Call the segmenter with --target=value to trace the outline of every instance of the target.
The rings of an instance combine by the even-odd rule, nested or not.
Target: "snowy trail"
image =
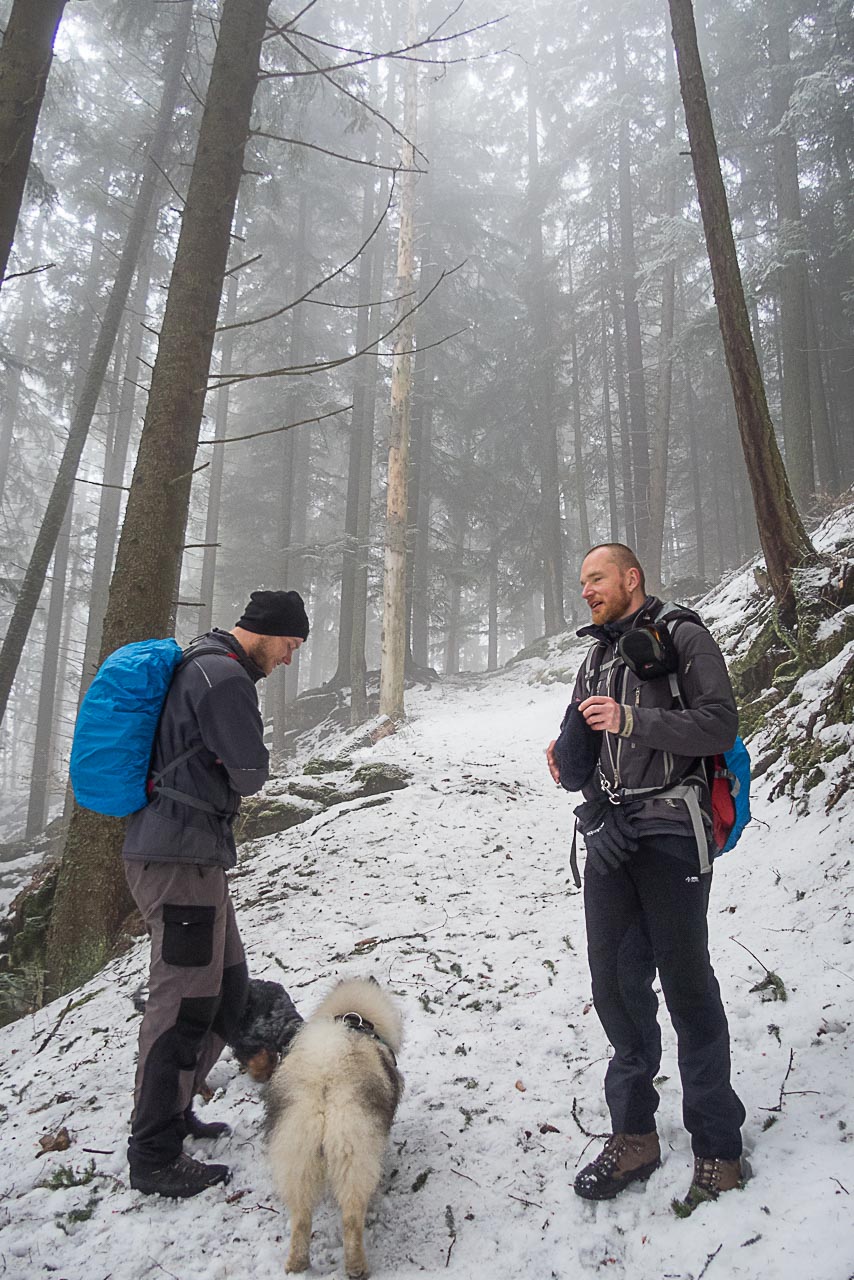
[[[854,1161],[850,1013],[854,980],[849,901],[852,807],[793,821],[786,803],[757,798],[758,823],[716,871],[710,915],[713,957],[730,1018],[736,1084],[748,1110],[746,1140],[755,1177],[746,1188],[677,1221],[669,1201],[687,1189],[692,1158],[681,1122],[675,1050],[666,1015],[659,1120],[666,1160],[650,1181],[610,1204],[589,1205],[574,1196],[570,1185],[591,1133],[607,1130],[601,1083],[608,1048],[590,1003],[581,900],[567,882],[566,857],[572,800],[553,788],[542,753],[562,714],[569,687],[528,682],[537,664],[521,664],[490,678],[458,678],[410,695],[408,724],[362,757],[390,760],[412,771],[412,784],[373,807],[334,809],[285,834],[244,846],[233,888],[252,973],[283,981],[306,1011],[336,977],[371,973],[401,994],[407,1035],[400,1062],[408,1086],[392,1135],[383,1190],[369,1217],[368,1254],[376,1277],[567,1277],[602,1271],[617,1277],[682,1280],[717,1276],[846,1280],[854,1274]],[[125,1280],[166,1275],[205,1280],[281,1273],[288,1231],[285,1213],[273,1197],[263,1157],[261,1092],[224,1059],[211,1074],[219,1093],[206,1114],[230,1121],[234,1135],[198,1151],[232,1163],[233,1182],[185,1204],[150,1200],[127,1190],[124,1149],[138,1020],[126,998],[144,976],[147,947],[140,943],[79,993],[93,998],[67,1015],[42,1053],[35,1053],[57,1023],[64,1000],[0,1033],[5,1161],[0,1176],[0,1275],[15,1280],[50,1274],[70,1280]],[[339,1221],[328,1204],[315,1216],[313,1275],[343,1277]],[[751,990],[764,972],[732,938],[737,938],[785,981],[790,999],[768,1005]],[[65,1125],[72,1137],[71,1149],[36,1158],[39,1137]],[[82,1185],[52,1189],[40,1185],[62,1168],[83,1172],[94,1160],[94,1177]],[[763,1110],[778,1105],[792,1050],[794,1056],[781,1112]]]

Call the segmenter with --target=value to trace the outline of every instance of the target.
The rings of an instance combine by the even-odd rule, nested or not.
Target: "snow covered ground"
[[[410,694],[405,727],[355,758],[391,760],[413,772],[412,784],[373,807],[343,804],[288,832],[244,847],[233,887],[253,974],[283,981],[306,1012],[338,977],[371,974],[398,993],[406,1014],[406,1040],[400,1061],[408,1087],[392,1133],[384,1183],[369,1218],[368,1251],[374,1276],[404,1280],[420,1275],[496,1280],[525,1276],[559,1280],[599,1272],[632,1280],[783,1280],[849,1280],[854,1274],[854,1115],[852,1033],[854,962],[851,902],[854,796],[849,791],[826,815],[825,802],[847,758],[840,755],[804,804],[769,797],[785,761],[769,769],[756,788],[753,823],[737,849],[717,864],[710,911],[711,947],[730,1022],[736,1086],[747,1108],[746,1149],[754,1175],[746,1187],[680,1221],[669,1203],[687,1190],[692,1158],[681,1120],[675,1045],[666,1017],[659,1120],[665,1158],[662,1170],[612,1203],[586,1204],[571,1192],[574,1173],[599,1148],[587,1135],[608,1132],[601,1084],[608,1048],[590,1002],[582,903],[566,872],[572,800],[553,786],[542,753],[557,727],[570,689],[554,679],[577,666],[583,649],[575,645],[558,657],[520,663],[491,677],[459,677]],[[262,1141],[263,1093],[224,1058],[211,1073],[217,1096],[199,1114],[228,1120],[234,1135],[194,1152],[232,1164],[233,1182],[185,1203],[144,1197],[127,1189],[125,1147],[138,1020],[128,997],[146,975],[147,944],[141,942],[72,997],[83,1002],[59,1020],[67,998],[0,1032],[2,1170],[0,1174],[0,1275],[11,1280],[136,1280],[143,1277],[213,1280],[282,1274],[288,1233],[287,1216],[273,1194]],[[343,1279],[340,1222],[328,1204],[315,1216],[313,1274]],[[803,699],[791,713],[804,721],[844,656],[803,683]],[[40,1154],[39,1139],[66,1126],[69,1150]],[[769,971],[781,979],[787,1000],[754,989]],[[725,586],[727,606],[744,603],[745,580]],[[719,596],[708,608],[716,623],[725,609]]]

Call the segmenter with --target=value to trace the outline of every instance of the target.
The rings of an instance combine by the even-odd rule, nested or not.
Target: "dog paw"
[[[309,1270],[309,1260],[308,1255],[297,1255],[293,1254],[288,1257],[285,1266],[285,1271],[290,1274],[295,1273],[302,1273]]]

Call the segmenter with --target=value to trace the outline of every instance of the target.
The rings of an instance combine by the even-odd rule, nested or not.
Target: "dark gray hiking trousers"
[[[694,837],[654,836],[641,839],[638,850],[618,869],[604,876],[585,868],[584,897],[594,1006],[614,1051],[605,1075],[605,1090],[613,1131],[636,1134],[652,1132],[659,1100],[654,1084],[661,1063],[661,1038],[657,1018],[658,1001],[652,986],[657,972],[678,1043],[678,1061],[683,1093],[683,1117],[696,1156],[735,1159],[741,1155],[745,1110],[732,1086],[729,1033],[718,984],[708,954],[707,913],[711,875],[701,875]]]
[[[247,966],[224,871],[220,867],[125,861],[127,882],[151,937],[149,995],[139,1035],[139,1052],[128,1154],[133,1169],[157,1170],[179,1155],[186,1132],[185,1112],[228,1039],[233,1038],[245,1006],[248,987]]]

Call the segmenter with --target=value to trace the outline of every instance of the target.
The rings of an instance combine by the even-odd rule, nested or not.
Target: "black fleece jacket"
[[[264,674],[229,632],[215,630],[199,638],[192,647],[220,649],[185,661],[176,673],[165,702],[156,734],[151,769],[152,777],[193,747],[200,750],[165,774],[162,785],[214,807],[216,813],[205,812],[184,801],[155,793],[147,806],[129,818],[123,850],[125,859],[234,867],[237,853],[231,828],[242,797],[260,791],[269,777],[269,754],[265,745],[255,685]]]

